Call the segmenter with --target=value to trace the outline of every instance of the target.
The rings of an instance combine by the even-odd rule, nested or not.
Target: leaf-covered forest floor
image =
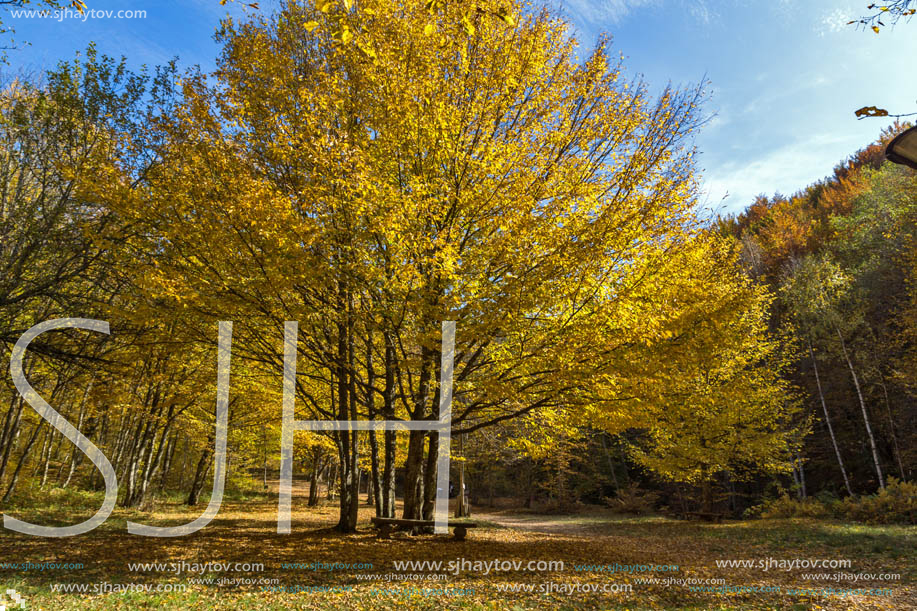
[[[708,524],[657,517],[623,517],[598,509],[565,516],[480,508],[471,519],[479,524],[462,543],[443,536],[397,533],[391,541],[378,540],[369,525],[372,507],[361,509],[360,531],[345,536],[332,530],[338,509],[333,505],[309,509],[301,498],[294,498],[291,535],[276,534],[277,502],[264,498],[224,503],[218,516],[205,529],[189,536],[171,539],[136,537],[126,533],[125,520],[164,525],[185,523],[200,514],[177,503],[160,503],[152,513],[117,510],[104,525],[86,535],[60,539],[30,537],[0,530],[0,593],[11,587],[25,597],[29,609],[536,609],[913,609],[917,603],[915,550],[917,527],[870,526],[811,520],[754,520]],[[850,568],[717,568],[716,560],[770,560],[850,559]],[[91,515],[93,509],[67,510],[53,505],[44,509],[6,511],[18,517],[48,525],[76,522]],[[443,561],[442,570],[395,569],[395,561]],[[116,585],[139,584],[160,590],[185,585],[186,592],[114,592]],[[51,592],[55,584],[75,584],[109,591],[101,594]],[[467,562],[522,561],[519,570],[485,569]],[[263,563],[264,570],[216,570],[211,563]],[[563,560],[563,570],[525,570],[527,562]],[[158,570],[130,571],[128,563],[176,563]],[[849,593],[856,588],[888,588],[890,593],[867,595]],[[841,574],[837,581],[804,579],[809,573]],[[861,574],[900,573],[900,580],[880,580]],[[50,568],[39,563],[81,563],[83,568]],[[3,562],[41,565],[31,570],[4,567]],[[419,580],[418,574],[446,574],[445,580]],[[650,565],[677,565],[677,570],[652,571]],[[731,592],[697,591],[727,586]],[[702,584],[706,579],[723,579],[720,585]],[[770,592],[736,590],[742,588],[771,588]],[[655,577],[656,584],[639,583]]]

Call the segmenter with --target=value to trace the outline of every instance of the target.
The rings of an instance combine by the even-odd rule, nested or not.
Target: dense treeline
[[[771,331],[793,338],[792,365],[785,373],[796,389],[804,412],[798,417],[808,424],[795,451],[789,474],[738,485],[722,472],[716,482],[720,507],[735,513],[785,492],[798,499],[817,497],[824,500],[875,494],[892,481],[911,482],[915,463],[915,401],[914,332],[916,295],[914,269],[917,223],[917,176],[912,170],[886,162],[883,153],[888,142],[908,125],[897,124],[884,131],[880,139],[838,165],[831,176],[792,196],[760,197],[741,214],[718,219],[710,230],[735,240],[745,272],[776,297],[768,312]],[[552,505],[565,500],[567,506],[580,499],[598,503],[609,494],[611,507],[643,511],[664,505],[683,512],[701,495],[693,486],[660,486],[659,480],[640,470],[627,449],[633,432],[608,440],[587,431],[574,431],[569,444],[556,446],[550,455],[524,458],[511,453],[504,457],[508,473],[517,468],[526,474],[523,483],[501,474],[482,474],[481,498],[506,495],[536,497]],[[914,493],[904,490],[902,500],[905,519],[914,520]],[[775,513],[792,513],[785,502]]]
[[[278,467],[284,321],[298,321],[296,418],[302,420],[430,420],[439,417],[440,322],[457,321],[453,430],[454,481],[466,481],[477,499],[503,491],[568,508],[579,499],[653,506],[656,492],[711,511],[725,489],[736,512],[763,492],[767,477],[796,478],[800,496],[826,490],[861,494],[875,491],[891,475],[908,480],[913,462],[910,353],[915,311],[907,262],[912,253],[913,174],[882,166],[878,146],[865,151],[826,181],[791,199],[760,200],[743,215],[712,225],[697,216],[697,179],[689,136],[698,126],[703,89],[667,90],[656,100],[612,62],[604,39],[580,62],[567,23],[549,13],[495,4],[471,19],[459,6],[406,2],[285,3],[276,14],[239,23],[226,21],[217,36],[224,48],[213,76],[172,66],[138,74],[92,50],[34,82],[10,81],[0,99],[0,332],[3,363],[23,331],[46,319],[75,316],[111,321],[111,336],[72,330],[48,332],[34,341],[24,362],[30,384],[111,459],[119,482],[121,506],[145,508],[158,496],[176,493],[193,506],[207,494],[213,470],[217,321],[233,321],[228,473],[234,489]],[[353,531],[362,489],[379,515],[393,516],[399,493],[405,517],[432,517],[438,433],[332,432],[297,436],[295,460],[310,482],[309,504],[319,503],[319,482],[340,498],[339,530]],[[7,375],[0,390],[0,480],[3,505],[26,503],[53,488],[102,489],[102,477],[85,457],[25,403]]]
[[[915,286],[913,268],[917,214],[917,182],[913,171],[884,161],[884,147],[905,125],[894,125],[877,142],[860,151],[836,168],[833,175],[790,198],[760,198],[745,213],[721,223],[720,230],[741,240],[744,263],[750,275],[769,286],[779,296],[772,313],[772,325],[791,330],[801,348],[793,375],[794,382],[806,391],[808,409],[817,423],[805,440],[804,453],[796,474],[800,496],[826,490],[838,495],[868,493],[885,486],[889,477],[912,480],[915,460],[914,347]]]

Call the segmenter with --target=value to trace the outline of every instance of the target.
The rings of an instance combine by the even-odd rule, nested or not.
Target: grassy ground
[[[176,540],[138,537],[125,533],[126,519],[161,525],[185,523],[198,515],[177,504],[164,504],[151,513],[117,511],[103,526],[86,535],[62,539],[35,538],[0,530],[0,585],[20,592],[31,609],[358,609],[407,608],[436,609],[917,609],[915,548],[917,527],[876,527],[810,520],[765,520],[704,524],[657,517],[629,518],[598,511],[570,516],[544,516],[502,510],[473,516],[481,524],[464,543],[431,535],[397,535],[392,541],[378,541],[368,526],[371,508],[362,511],[360,532],[344,536],[333,531],[337,509],[332,506],[308,510],[295,498],[291,535],[276,535],[276,503],[263,499],[224,503],[219,515],[205,530]],[[717,568],[717,559],[775,560],[850,559],[848,569]],[[472,565],[459,570],[396,570],[393,562],[406,560],[455,562],[522,561],[520,570],[487,569]],[[88,516],[52,506],[46,510],[10,511],[16,517],[44,524],[73,523]],[[673,571],[583,569],[583,565],[678,565]],[[206,563],[263,563],[264,570],[226,571],[200,566]],[[81,563],[83,568],[3,568],[2,563]],[[184,592],[114,592],[116,585],[135,584],[162,589],[186,588]],[[563,561],[563,569],[525,571],[523,566],[530,560]],[[58,584],[85,586],[108,593],[53,593]],[[161,570],[131,571],[128,564],[135,563],[176,563]],[[804,579],[808,573],[841,574],[838,581]],[[856,577],[863,574],[898,573],[901,580]],[[890,591],[866,596],[849,590],[879,587]],[[779,592],[734,591],[738,587],[779,588]],[[324,563],[318,568],[284,567],[285,563]],[[366,565],[360,568],[328,568],[333,563]],[[697,589],[731,587],[730,593]],[[314,591],[324,586],[348,591]],[[646,578],[661,580],[655,584],[639,583]],[[722,584],[701,583],[710,579],[723,579]],[[442,580],[430,580],[430,574],[447,576]]]

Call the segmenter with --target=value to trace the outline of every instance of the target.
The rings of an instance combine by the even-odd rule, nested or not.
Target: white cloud
[[[579,17],[588,22],[595,23],[601,23],[606,22],[617,23],[634,10],[646,6],[657,3],[657,0],[567,0],[562,4],[571,15]]]
[[[838,33],[854,27],[848,24],[855,19],[848,9],[834,9],[834,10],[824,14],[817,29],[817,33],[821,36],[831,33]]]
[[[710,8],[708,0],[562,0],[561,5],[572,15],[594,24],[603,23],[618,23],[635,11],[648,6],[665,4],[674,5],[679,5],[687,10],[694,19],[704,24],[708,24],[717,17],[717,12]]]
[[[705,174],[702,182],[709,206],[724,208],[731,212],[738,212],[752,203],[755,197],[763,192],[769,195],[779,192],[785,195],[789,195],[830,174],[835,164],[841,161],[858,147],[858,142],[848,134],[824,133],[809,139],[797,141],[754,157],[746,155],[745,158],[732,160]]]

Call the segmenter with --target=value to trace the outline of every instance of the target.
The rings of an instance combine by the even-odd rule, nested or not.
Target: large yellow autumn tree
[[[203,318],[236,320],[234,354],[280,382],[283,320],[299,320],[298,418],[434,420],[438,415],[440,321],[458,321],[453,432],[469,432],[538,410],[583,412],[608,431],[647,425],[646,411],[632,395],[636,388],[651,398],[659,389],[627,382],[630,372],[645,380],[644,366],[632,366],[647,347],[670,341],[684,302],[664,289],[690,270],[674,263],[698,256],[693,149],[686,138],[698,126],[701,89],[666,90],[653,99],[642,82],[628,80],[604,38],[589,49],[577,43],[567,22],[543,8],[512,2],[449,2],[347,0],[283,3],[277,14],[240,23],[225,21],[218,37],[224,46],[214,80],[192,73],[184,80],[184,102],[162,126],[164,149],[144,188],[121,194],[112,205],[143,229],[135,243],[148,288],[167,307],[191,308]],[[437,433],[410,432],[406,471],[405,517],[430,517],[434,504]],[[334,432],[340,466],[341,530],[355,529],[361,433]],[[380,514],[394,514],[395,433],[386,433],[381,450],[375,437],[369,438],[372,463],[382,488]]]

